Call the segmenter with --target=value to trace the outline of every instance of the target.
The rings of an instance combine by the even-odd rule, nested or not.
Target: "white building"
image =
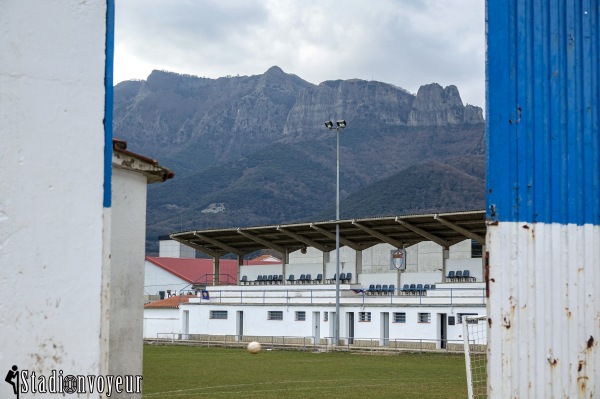
[[[441,348],[462,342],[462,328],[459,324],[462,315],[485,315],[486,297],[483,269],[482,247],[485,225],[482,211],[447,214],[406,216],[399,223],[397,218],[379,218],[357,221],[341,221],[340,277],[347,279],[341,281],[339,299],[341,344]],[[145,338],[157,338],[162,333],[174,333],[183,338],[201,338],[209,335],[234,340],[267,339],[298,343],[303,342],[326,343],[333,337],[336,317],[336,285],[333,279],[337,265],[334,255],[335,242],[330,233],[335,227],[334,221],[315,224],[229,229],[173,234],[173,239],[213,255],[215,267],[222,253],[236,251],[239,258],[245,252],[263,247],[275,249],[287,255],[282,263],[269,265],[240,265],[238,279],[246,282],[239,285],[207,285],[205,295],[178,305],[179,330],[175,329],[174,311],[170,312],[170,331],[145,330]],[[395,252],[403,246],[405,250],[405,266],[398,270],[393,261]],[[469,277],[448,279],[449,272],[468,271]],[[310,281],[298,282],[304,274],[304,281],[310,273]]]
[[[213,272],[214,264],[213,259],[201,258],[195,258],[195,250],[165,236],[160,236],[159,241],[159,256],[146,256],[144,267],[144,293],[146,300],[163,298],[182,293],[195,293],[198,286],[212,285],[214,276]],[[220,264],[219,280],[221,285],[238,285],[237,279],[239,266],[237,260],[229,259],[221,259]],[[281,264],[281,260],[271,256],[267,255],[250,260],[244,260],[243,264],[257,267],[266,265]]]

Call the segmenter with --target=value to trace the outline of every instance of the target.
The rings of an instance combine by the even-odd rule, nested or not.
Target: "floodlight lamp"
[[[338,120],[336,123],[339,128],[345,128],[346,126],[346,121],[344,120]]]
[[[331,130],[333,128],[333,124],[332,121],[328,121],[324,123],[326,127],[327,128]]]

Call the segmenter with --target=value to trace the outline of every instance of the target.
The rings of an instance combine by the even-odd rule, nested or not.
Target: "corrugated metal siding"
[[[491,226],[488,232],[488,246],[490,257],[488,314],[490,326],[489,336],[488,380],[491,398],[586,398],[597,397],[600,393],[600,351],[597,344],[600,339],[600,267],[600,226],[583,226],[539,223],[531,224],[509,222]]]
[[[555,223],[600,224],[600,151],[598,134],[600,77],[599,1],[538,0],[534,1],[488,0],[488,49],[487,72],[488,167],[487,184],[488,217],[493,220]]]
[[[487,197],[489,225],[486,242],[489,253],[489,345],[488,380],[490,398],[588,398],[600,396],[600,298],[600,156],[599,137],[600,47],[599,32],[600,10],[598,1],[488,0],[487,14],[488,24],[487,94],[488,148]]]

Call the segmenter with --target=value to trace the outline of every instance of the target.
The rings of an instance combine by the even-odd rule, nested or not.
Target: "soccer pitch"
[[[405,353],[388,355],[348,353],[344,352],[321,353],[302,351],[264,350],[254,356],[242,349],[145,345],[144,349],[143,398],[207,398],[214,399],[237,398],[345,398],[462,398],[467,397],[465,365],[463,355]]]

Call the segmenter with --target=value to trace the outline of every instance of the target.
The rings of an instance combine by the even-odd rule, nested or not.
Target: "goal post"
[[[462,320],[465,360],[467,380],[468,398],[473,399],[487,398],[487,316],[464,316]]]

